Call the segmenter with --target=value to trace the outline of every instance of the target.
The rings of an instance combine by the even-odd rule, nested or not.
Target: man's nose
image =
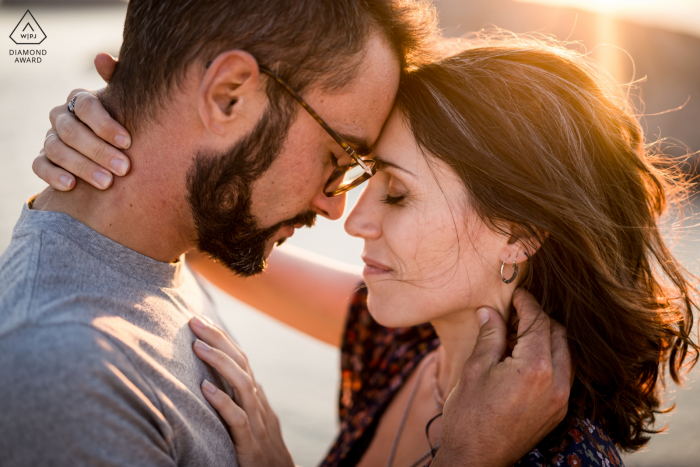
[[[312,205],[314,211],[318,214],[331,220],[339,220],[343,215],[346,204],[346,195],[345,193],[332,197],[328,197],[321,191],[314,199]]]

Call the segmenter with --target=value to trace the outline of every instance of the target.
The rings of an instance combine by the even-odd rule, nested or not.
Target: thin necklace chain
[[[422,367],[419,372],[417,380],[409,398],[392,445],[388,462],[386,467],[393,467],[393,464],[401,435],[403,431],[411,407],[419,388],[423,375],[431,362],[437,358],[437,353],[430,355],[427,360],[424,360]],[[418,460],[413,463],[410,467],[416,467],[433,452],[439,448],[440,444],[438,443],[435,447],[425,452]],[[444,405],[444,400],[441,407],[438,399],[439,391],[437,384],[437,373],[438,365],[434,379],[434,397],[439,410],[441,410]]]

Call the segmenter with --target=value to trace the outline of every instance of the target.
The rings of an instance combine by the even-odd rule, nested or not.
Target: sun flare
[[[516,0],[520,2],[544,4],[567,7],[572,7],[604,13],[639,12],[649,12],[649,13],[663,9],[693,9],[697,8],[698,0],[670,0],[662,2],[658,0]]]
[[[522,3],[530,3],[562,7],[574,8],[601,14],[612,17],[627,19],[645,24],[678,31],[684,31],[694,35],[700,35],[700,0],[515,0]]]

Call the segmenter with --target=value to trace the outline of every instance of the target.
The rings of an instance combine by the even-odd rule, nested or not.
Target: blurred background
[[[571,46],[586,49],[622,84],[646,78],[633,90],[650,141],[662,138],[677,147],[668,150],[679,157],[700,150],[700,0],[435,0],[446,36],[460,36],[486,28],[498,27],[518,33],[539,33],[578,43]],[[34,47],[48,51],[40,64],[14,63],[14,57],[3,51],[0,68],[0,169],[4,182],[0,184],[0,252],[6,248],[23,201],[46,186],[31,173],[31,163],[42,147],[51,108],[64,102],[70,90],[79,87],[94,89],[103,86],[91,63],[96,53],[105,51],[118,56],[126,4],[116,0],[49,1],[3,0],[0,4],[0,30],[5,50]],[[339,371],[338,350],[301,334],[232,299],[210,286],[226,323],[247,354],[283,424],[285,438],[297,464],[308,467],[319,464],[337,430],[335,411]],[[700,465],[700,391],[696,369],[681,390],[671,385],[666,402],[678,404],[673,414],[660,418],[660,424],[669,423],[667,433],[656,436],[644,451],[625,457],[627,466],[690,467]],[[341,222],[320,221],[315,229],[298,232],[283,248],[301,248],[359,266],[362,242],[345,235]],[[700,234],[690,205],[687,210],[683,229],[666,230],[675,252],[692,272],[699,273]],[[18,46],[8,37],[28,7],[48,38],[39,46]],[[689,173],[694,172],[697,156],[691,156],[685,166]],[[350,208],[358,195],[354,191],[349,199]]]

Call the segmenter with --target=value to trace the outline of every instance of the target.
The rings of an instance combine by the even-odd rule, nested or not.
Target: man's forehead
[[[366,137],[343,133],[338,133],[345,141],[349,143],[356,153],[362,155],[370,153],[372,149],[372,146],[376,143],[376,139],[370,140]]]
[[[364,92],[337,94],[324,99],[323,111],[319,110],[319,115],[324,118],[334,131],[353,147],[358,154],[365,154],[370,152],[376,143],[394,104],[395,89],[383,89],[375,87]]]
[[[327,93],[320,97],[324,104],[324,114],[318,108],[320,116],[359,153],[367,153],[376,142],[393,106],[398,88],[401,71],[398,59],[386,40],[381,35],[373,34],[369,39],[355,79],[339,92]]]

